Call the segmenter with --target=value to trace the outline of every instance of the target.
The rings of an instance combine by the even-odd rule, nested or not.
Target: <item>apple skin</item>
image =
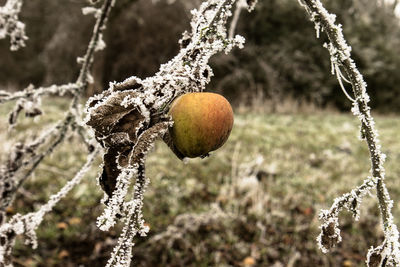
[[[172,118],[174,122],[173,126],[170,130],[170,134],[173,144],[178,151],[185,157],[193,158],[201,156],[202,157],[207,156],[209,152],[216,150],[224,144],[228,138],[232,129],[233,123],[233,112],[230,103],[222,96],[216,93],[202,92],[195,92],[182,95],[175,99],[172,104],[168,113]]]

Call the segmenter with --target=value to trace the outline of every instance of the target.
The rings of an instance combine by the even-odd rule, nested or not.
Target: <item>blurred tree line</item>
[[[219,55],[212,60],[215,77],[209,87],[213,91],[223,93],[235,104],[251,103],[253,98],[265,97],[273,107],[288,98],[322,107],[334,106],[341,110],[350,108],[350,104],[341,91],[335,77],[331,75],[329,55],[321,44],[327,41],[322,33],[320,39],[315,38],[316,33],[303,8],[294,0],[259,0],[256,10],[249,14],[243,10],[236,32],[246,38],[246,47],[228,55]],[[35,86],[66,83],[75,80],[78,74],[77,57],[83,55],[90,37],[94,21],[93,16],[82,16],[81,8],[88,5],[88,0],[66,0],[62,1],[36,0],[24,2],[21,20],[26,23],[26,29],[29,39],[26,47],[16,52],[10,52],[8,40],[0,40],[0,86],[7,89],[23,88],[32,82]],[[158,70],[160,64],[165,63],[177,53],[179,46],[177,42],[184,30],[189,29],[190,10],[200,4],[201,0],[152,0],[119,0],[112,13],[104,39],[108,47],[99,53],[95,59],[94,72],[95,83],[91,89],[91,94],[106,88],[109,81],[119,81],[131,75],[136,75],[143,78],[153,74]],[[324,0],[326,6],[338,16],[337,21],[343,24],[344,34],[353,49],[353,55],[368,84],[373,106],[383,112],[400,112],[400,76],[398,72],[400,65],[400,19],[395,16],[395,4],[383,4],[382,0]],[[0,0],[0,5],[4,4],[5,0]]]

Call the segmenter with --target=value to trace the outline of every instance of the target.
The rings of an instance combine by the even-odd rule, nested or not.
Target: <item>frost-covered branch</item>
[[[246,7],[247,7],[246,1],[244,0],[238,0],[236,6],[235,11],[232,18],[229,29],[229,38],[233,38],[236,28],[240,15],[242,9]]]
[[[46,94],[51,94],[55,93],[62,94],[75,90],[75,96],[67,116],[55,127],[50,131],[43,134],[33,141],[31,145],[25,146],[16,145],[14,149],[10,154],[8,163],[0,169],[4,177],[6,177],[0,185],[0,191],[7,189],[8,194],[6,195],[11,197],[4,198],[0,203],[6,205],[1,205],[2,209],[7,206],[18,186],[5,186],[5,181],[14,180],[13,184],[20,185],[36,168],[45,156],[49,154],[64,140],[70,125],[76,125],[80,115],[76,105],[80,95],[90,79],[89,69],[94,57],[94,52],[100,43],[101,32],[105,29],[105,25],[107,18],[115,0],[105,0],[101,10],[96,10],[95,17],[97,18],[92,37],[82,63],[81,71],[76,83],[59,86],[54,85],[49,87],[44,87],[34,90],[31,86],[21,92],[17,92],[13,94],[9,94],[3,91],[0,92],[0,103],[12,100],[19,99],[13,112],[11,113],[9,121],[11,126],[15,125],[18,114],[23,110],[28,111],[28,107],[36,106],[35,104],[40,101],[40,96]],[[28,165],[31,166],[20,179],[16,179],[17,172],[23,167]],[[43,150],[43,147],[46,147],[43,152],[37,153],[37,151]],[[50,140],[52,136],[55,136],[55,140]],[[81,133],[82,136],[82,128],[79,128]]]
[[[96,21],[91,39],[85,56],[77,60],[82,64],[77,82],[58,86],[54,85],[35,89],[31,86],[21,92],[11,93],[0,91],[0,104],[8,101],[17,100],[15,107],[8,118],[11,127],[15,125],[20,112],[24,110],[27,116],[35,116],[40,114],[40,96],[51,94],[62,95],[70,91],[74,96],[65,117],[57,125],[39,135],[36,139],[28,144],[17,143],[11,151],[5,164],[0,167],[0,210],[0,266],[12,266],[10,259],[13,245],[16,234],[25,234],[31,244],[35,245],[35,230],[42,220],[44,214],[50,211],[55,204],[75,185],[79,183],[83,175],[89,168],[97,152],[93,153],[94,147],[87,132],[87,127],[83,127],[81,119],[82,115],[79,107],[78,101],[92,79],[89,71],[94,59],[95,51],[105,47],[102,37],[102,32],[105,28],[108,16],[115,0],[104,0],[103,5],[100,9],[89,8],[95,15]],[[18,189],[42,161],[46,156],[50,154],[64,141],[66,136],[72,132],[76,132],[87,146],[91,156],[86,164],[73,180],[66,185],[61,191],[50,199],[49,203],[44,206],[37,212],[24,215],[16,215],[6,223],[4,210],[12,201]],[[89,12],[85,8],[84,13]]]
[[[340,240],[337,235],[340,231],[337,227],[337,216],[336,211],[342,207],[352,205],[351,201],[356,201],[356,205],[361,201],[361,197],[371,190],[372,185],[376,184],[377,196],[382,217],[382,225],[384,232],[385,239],[382,245],[376,248],[371,248],[368,253],[367,258],[367,262],[368,266],[381,266],[384,264],[395,266],[400,266],[400,252],[399,235],[397,227],[393,221],[393,217],[391,210],[393,206],[393,202],[390,198],[388,191],[384,182],[385,172],[383,165],[386,156],[381,152],[381,148],[377,130],[375,128],[375,123],[370,112],[369,101],[369,97],[366,91],[366,84],[354,61],[351,57],[351,48],[345,40],[342,32],[341,25],[335,24],[335,15],[329,13],[323,6],[319,0],[300,0],[300,4],[304,6],[309,14],[311,19],[315,24],[318,37],[320,29],[326,32],[330,42],[325,45],[330,54],[333,67],[333,73],[336,73],[342,88],[349,99],[354,100],[352,111],[359,119],[361,123],[361,138],[366,141],[369,149],[371,160],[371,176],[368,181],[364,182],[365,186],[358,187],[359,193],[353,197],[354,189],[350,195],[345,195],[335,201],[333,208],[329,212],[323,211],[321,217],[324,222],[322,226],[322,231],[319,241],[323,241],[325,236],[326,239],[336,242],[321,242],[321,247],[326,250]],[[340,67],[344,70],[352,87],[354,98],[347,94],[341,81],[346,79],[340,71]]]
[[[11,255],[15,240],[16,235],[24,235],[26,239],[25,243],[32,245],[33,249],[37,247],[37,243],[36,230],[43,220],[44,216],[52,210],[54,206],[72,190],[75,186],[79,184],[84,176],[90,169],[96,157],[99,153],[99,149],[96,149],[88,156],[87,161],[76,175],[57,193],[51,196],[48,202],[40,207],[36,212],[32,212],[24,215],[18,214],[14,215],[9,221],[0,226],[0,237],[1,241],[0,246],[0,266],[12,266],[11,261]]]
[[[70,112],[63,121],[60,122],[54,127],[49,130],[42,133],[42,135],[32,142],[26,145],[22,143],[17,143],[12,150],[5,165],[0,168],[0,173],[2,178],[0,182],[0,193],[2,197],[0,200],[0,210],[4,210],[12,201],[17,190],[36,168],[42,160],[54,150],[58,144],[62,142],[67,134],[68,128],[74,118]]]
[[[133,239],[138,233],[142,236],[146,236],[149,229],[144,223],[142,212],[144,193],[150,180],[145,177],[145,167],[143,163],[135,167],[137,173],[136,178],[136,182],[134,187],[132,200],[124,204],[125,217],[124,220],[125,224],[123,228],[116,247],[114,249],[110,258],[107,263],[106,267],[121,266],[130,266],[132,258],[132,248],[134,244]]]
[[[44,95],[58,95],[62,96],[67,93],[75,91],[83,85],[76,83],[70,83],[62,85],[53,85],[46,87],[33,88],[32,86],[29,86],[24,90],[13,93],[1,90],[0,91],[0,104],[11,101],[18,100],[22,98],[37,98]]]
[[[90,41],[86,52],[83,57],[79,57],[77,61],[82,65],[76,82],[60,85],[52,85],[45,87],[34,88],[33,86],[29,86],[24,90],[13,93],[11,93],[0,89],[0,104],[6,102],[17,100],[24,98],[31,98],[36,99],[44,95],[58,95],[62,96],[68,93],[80,94],[78,92],[86,89],[88,83],[92,83],[93,79],[89,71],[94,59],[95,52],[105,48],[105,44],[102,37],[102,32],[105,30],[108,17],[111,10],[116,0],[105,0],[104,3],[100,9],[89,7],[83,9],[83,14],[94,14],[96,21]],[[0,21],[0,30],[1,28],[1,19]],[[16,0],[8,0],[10,2]],[[22,0],[18,1],[22,4]]]
[[[25,42],[28,38],[25,33],[25,24],[21,22],[18,18],[24,0],[7,0],[6,4],[0,8],[0,39],[3,39],[9,36],[11,45],[10,49],[13,51],[17,50],[20,48],[25,46]]]
[[[86,14],[94,13],[94,15],[97,19],[94,27],[92,36],[87,49],[86,53],[83,58],[79,58],[77,62],[82,63],[81,70],[76,83],[81,85],[83,90],[87,85],[87,83],[92,83],[92,78],[89,72],[91,66],[93,62],[95,52],[101,50],[105,48],[105,44],[102,38],[102,32],[105,30],[107,21],[111,10],[114,5],[116,0],[105,0],[101,8],[102,9],[97,10],[91,7],[83,9],[83,13]]]
[[[168,128],[173,124],[167,114],[169,104],[178,96],[185,93],[203,91],[213,74],[208,60],[217,53],[223,51],[227,54],[234,46],[243,47],[244,38],[239,36],[229,39],[226,26],[236,0],[210,0],[203,2],[199,9],[192,11],[191,31],[185,31],[180,41],[181,49],[176,57],[161,66],[158,72],[154,76],[143,79],[133,76],[121,82],[111,82],[109,88],[102,93],[89,99],[86,108],[87,114],[86,123],[94,129],[97,141],[106,149],[103,171],[99,180],[100,184],[105,192],[105,201],[106,207],[103,213],[98,219],[98,225],[100,229],[107,230],[114,225],[119,217],[126,223],[122,233],[107,266],[129,266],[132,254],[133,238],[139,233],[143,235],[146,233],[142,219],[141,211],[144,188],[147,180],[144,175],[144,169],[145,157],[156,138],[163,138],[179,158],[183,157],[169,140]],[[128,201],[128,193],[132,177],[136,178],[133,197]],[[250,10],[254,7],[255,1],[248,1]]]
[[[235,33],[236,28],[242,9],[247,8],[249,12],[250,12],[254,9],[257,2],[257,0],[249,1],[251,0],[241,0],[237,1],[235,10],[230,24],[229,31],[229,38],[233,38]]]

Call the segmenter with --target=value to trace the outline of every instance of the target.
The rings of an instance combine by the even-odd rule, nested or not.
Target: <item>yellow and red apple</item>
[[[222,96],[218,94],[205,92],[199,92],[195,93],[188,93],[180,96],[174,100],[168,113],[172,118],[174,122],[173,126],[170,130],[171,139],[176,149],[185,157],[193,158],[208,155],[208,153],[217,149],[223,145],[229,137],[233,124],[233,112],[230,103]]]

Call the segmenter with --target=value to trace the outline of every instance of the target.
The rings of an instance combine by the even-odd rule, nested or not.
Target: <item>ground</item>
[[[275,114],[236,110],[234,128],[226,144],[207,158],[190,160],[187,164],[178,160],[164,143],[158,142],[147,160],[147,174],[151,181],[145,196],[144,217],[150,228],[149,236],[136,239],[134,250],[134,266],[356,266],[365,266],[365,256],[369,247],[378,245],[383,238],[377,204],[373,194],[363,201],[360,220],[355,222],[349,213],[344,212],[340,218],[343,242],[327,254],[323,254],[318,248],[315,240],[319,232],[318,211],[323,208],[329,208],[335,198],[357,186],[369,175],[370,164],[366,144],[358,139],[360,123],[351,115],[329,111],[289,114]],[[96,218],[103,210],[100,200],[103,194],[96,180],[101,162],[99,158],[96,164],[81,184],[56,206],[53,213],[47,215],[38,230],[39,246],[35,251],[24,245],[23,240],[18,240],[14,253],[16,266],[104,266],[120,232],[120,225],[109,232],[102,232],[95,226]],[[7,210],[9,215],[34,211],[73,176],[84,162],[87,154],[77,137],[71,136],[56,152],[45,160],[20,191],[15,201]],[[377,115],[376,120],[381,139],[383,152],[387,155],[386,168],[388,188],[394,200],[394,215],[396,223],[400,222],[400,189],[396,180],[400,174],[400,144],[397,131],[400,127],[400,117]],[[21,139],[25,131],[32,135],[60,118],[68,106],[64,99],[44,99],[45,115],[36,121],[22,117],[20,126],[7,133],[6,115],[11,105],[0,106],[1,119],[0,123],[1,157],[3,161],[12,141]]]

